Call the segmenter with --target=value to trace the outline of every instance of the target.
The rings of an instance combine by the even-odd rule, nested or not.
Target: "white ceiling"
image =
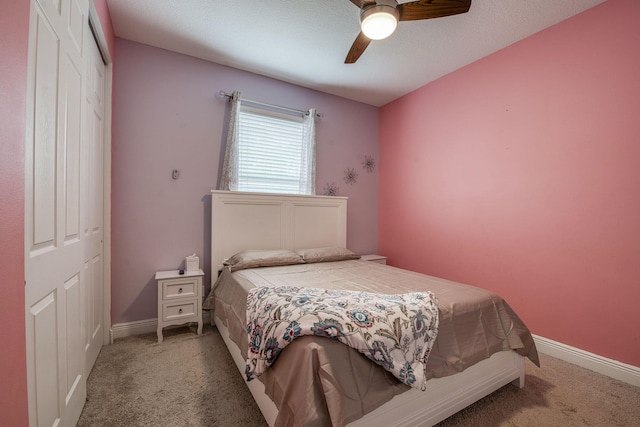
[[[606,0],[473,0],[469,13],[430,20],[400,22],[394,34],[383,41],[373,41],[355,64],[344,64],[344,59],[359,30],[359,9],[347,0],[108,0],[115,33],[118,37],[185,54],[376,106],[381,106],[440,77],[598,4]]]

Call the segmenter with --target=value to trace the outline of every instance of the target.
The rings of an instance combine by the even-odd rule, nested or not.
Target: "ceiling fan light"
[[[391,35],[396,29],[398,21],[398,12],[395,7],[384,5],[376,5],[363,10],[361,14],[361,30],[369,39],[376,40],[381,40]]]

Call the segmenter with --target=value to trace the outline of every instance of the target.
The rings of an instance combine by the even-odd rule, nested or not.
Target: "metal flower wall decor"
[[[374,159],[373,156],[369,155],[365,155],[365,159],[362,163],[363,168],[369,173],[372,173],[375,169],[376,164]]]
[[[323,194],[326,196],[337,196],[339,191],[339,187],[334,184],[336,183],[333,182],[325,184],[324,192]]]
[[[358,174],[354,168],[347,168],[345,171],[344,175],[344,179],[345,181],[348,185],[352,185],[356,183],[357,182]]]
[[[359,175],[355,168],[349,167],[344,170],[344,182],[351,186],[357,183]],[[365,155],[362,164],[362,168],[368,173],[372,173],[375,171],[376,163],[375,158],[371,155]],[[327,182],[322,193],[327,196],[337,196],[339,191],[339,187],[333,182]]]

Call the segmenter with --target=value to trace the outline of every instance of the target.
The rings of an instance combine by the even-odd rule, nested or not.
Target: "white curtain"
[[[230,191],[238,191],[239,187],[239,135],[240,112],[242,103],[241,93],[235,90],[230,98],[231,107],[225,153],[219,189]],[[311,108],[303,117],[303,136],[298,189],[298,194],[315,194],[316,146],[315,140],[316,134],[315,128],[316,110]],[[254,101],[246,100],[247,105],[253,107]],[[286,191],[278,191],[276,188],[276,192],[295,192],[290,190]]]
[[[315,127],[316,111],[315,109],[310,109],[304,118],[304,129],[302,151],[302,157],[300,173],[300,194],[315,194],[316,148],[316,131]]]
[[[230,98],[230,103],[231,107],[228,128],[228,133],[226,143],[226,148],[219,189],[229,191],[237,191],[238,185],[238,144],[239,112],[241,93],[235,90]]]

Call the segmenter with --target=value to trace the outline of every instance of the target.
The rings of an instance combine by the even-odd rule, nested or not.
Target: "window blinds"
[[[313,194],[313,189],[309,190],[301,187],[307,187],[309,168],[306,161],[306,153],[308,149],[305,142],[305,129],[303,117],[282,114],[277,112],[241,105],[239,110],[238,133],[238,170],[237,191],[243,191],[294,194]]]

